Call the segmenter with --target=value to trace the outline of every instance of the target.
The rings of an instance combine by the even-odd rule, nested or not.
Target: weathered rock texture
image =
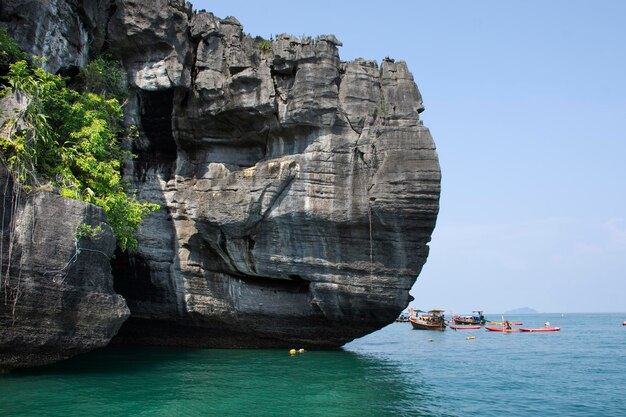
[[[129,315],[129,311],[123,298],[113,292],[113,279],[109,260],[115,247],[115,239],[101,209],[89,204],[64,198],[51,192],[41,191],[24,194],[15,194],[10,179],[3,168],[0,172],[0,189],[3,199],[1,292],[0,309],[0,369],[6,369],[47,364],[107,345]],[[77,228],[81,223],[102,227],[102,232],[92,239],[85,237],[76,239]]]
[[[132,93],[126,107],[128,122],[138,125],[140,136],[134,150],[139,156],[125,172],[139,191],[138,198],[160,203],[163,209],[143,223],[138,251],[130,255],[118,254],[114,265],[115,287],[127,299],[132,315],[117,335],[119,343],[147,343],[222,347],[269,346],[337,346],[390,323],[410,301],[409,291],[426,260],[429,240],[436,221],[440,188],[440,171],[433,139],[418,117],[423,108],[421,96],[404,62],[341,61],[338,54],[339,41],[333,35],[299,39],[283,34],[270,42],[247,36],[236,18],[220,19],[208,12],[193,12],[189,3],[172,0],[140,1],[117,0],[111,8],[103,47],[124,63]],[[90,38],[99,32],[84,27]]]
[[[34,55],[46,59],[42,66],[52,73],[61,70],[69,71],[73,68],[84,66],[88,61],[90,50],[98,49],[103,46],[109,11],[113,4],[113,0],[3,0],[0,5],[0,21],[18,41],[23,49],[30,55]]]

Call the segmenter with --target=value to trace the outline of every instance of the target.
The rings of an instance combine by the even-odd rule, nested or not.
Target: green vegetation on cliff
[[[16,114],[2,126],[0,138],[0,157],[19,185],[26,190],[42,187],[55,189],[63,196],[92,203],[105,209],[121,250],[136,247],[137,242],[133,235],[138,230],[140,222],[148,212],[158,209],[158,204],[138,202],[130,192],[121,175],[121,168],[124,161],[133,155],[123,149],[122,140],[131,140],[122,125],[123,114],[119,100],[124,98],[122,72],[118,64],[103,57],[98,58],[81,70],[78,81],[81,91],[68,88],[65,78],[50,73],[24,60],[13,40],[3,30],[0,34],[0,65],[6,65],[7,71],[3,76],[2,97],[11,93],[28,105],[18,107]]]
[[[26,55],[19,47],[7,32],[6,28],[0,25],[0,75],[3,75],[7,73],[11,64],[20,60],[26,60]]]

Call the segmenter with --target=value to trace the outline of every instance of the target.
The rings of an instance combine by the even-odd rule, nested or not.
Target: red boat
[[[539,328],[520,328],[519,330],[523,332],[551,332],[560,331],[560,327],[541,327]]]
[[[623,325],[626,326],[626,321],[625,322],[624,320]]]
[[[477,325],[454,325],[450,324],[452,325],[448,325],[449,328],[455,330],[474,330],[479,329],[483,326]]]
[[[489,331],[502,332],[507,333],[517,332],[521,331],[518,329],[509,328],[497,326],[485,326],[485,330],[486,329]]]

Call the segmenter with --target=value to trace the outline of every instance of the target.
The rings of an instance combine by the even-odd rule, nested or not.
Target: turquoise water
[[[563,329],[559,332],[502,334],[482,330],[433,332],[412,330],[409,323],[395,323],[373,334],[348,344],[341,350],[307,352],[291,357],[286,350],[205,350],[142,348],[108,348],[50,366],[0,376],[0,415],[5,416],[131,416],[428,416],[626,416],[626,326],[621,326],[626,314],[523,315],[506,317],[533,326],[540,326],[547,320]],[[471,334],[476,340],[465,340]]]

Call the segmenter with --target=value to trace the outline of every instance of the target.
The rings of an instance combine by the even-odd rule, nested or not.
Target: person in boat
[[[507,319],[504,323],[506,329],[510,329],[508,330],[512,329],[511,323],[510,323]]]
[[[546,327],[550,327],[550,322],[548,321],[544,323],[545,328]]]

